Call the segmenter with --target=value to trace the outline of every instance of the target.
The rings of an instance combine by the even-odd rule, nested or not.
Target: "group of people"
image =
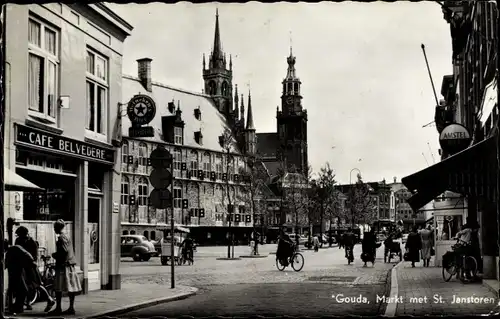
[[[59,220],[54,223],[54,231],[58,237],[56,243],[56,250],[52,255],[55,261],[55,278],[54,282],[55,298],[55,302],[45,288],[43,280],[37,265],[38,257],[38,243],[30,236],[27,228],[23,226],[18,227],[16,231],[16,239],[13,246],[7,247],[5,258],[6,266],[8,273],[8,290],[9,312],[15,314],[22,313],[26,310],[31,310],[28,300],[29,293],[36,290],[42,293],[47,300],[47,304],[45,311],[52,315],[75,315],[75,309],[74,304],[76,294],[82,290],[81,284],[75,267],[76,261],[72,242],[68,235],[64,232],[65,224],[64,220]],[[62,296],[64,292],[68,293],[70,303],[69,307],[66,311],[62,311]],[[55,304],[55,310],[51,310]]]

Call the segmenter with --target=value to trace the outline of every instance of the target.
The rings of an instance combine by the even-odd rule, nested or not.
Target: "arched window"
[[[136,231],[135,230],[131,230],[130,233],[130,235],[135,235],[136,233]]]
[[[205,152],[202,159],[203,165],[203,169],[204,173],[207,178],[210,177],[211,171],[210,158],[210,154],[209,152]]]
[[[174,208],[182,208],[182,185],[179,183],[175,183],[175,184],[173,188],[174,206]]]
[[[217,89],[215,81],[210,81],[209,84],[209,95],[216,95],[216,89]]]
[[[298,83],[294,83],[294,93],[295,95],[299,95],[299,85]]]
[[[178,148],[174,149],[173,164],[174,177],[178,177],[179,178],[181,177],[182,159],[182,154],[180,149]]]
[[[150,237],[149,239],[149,233],[146,229],[143,233],[143,236],[147,238],[149,241]]]
[[[129,233],[129,231],[127,230],[123,230],[122,234],[124,235],[128,235]]]
[[[191,160],[190,164],[190,168],[192,176],[198,176],[198,168],[199,170],[198,161],[198,152],[197,152],[193,150],[193,151],[190,152],[190,156]]]
[[[147,150],[147,146],[145,143],[141,142],[139,145],[139,165],[141,165],[146,166],[147,164],[148,157]]]
[[[130,185],[129,178],[126,176],[122,176],[121,189],[121,204],[125,205],[129,205]]]
[[[138,205],[141,206],[147,206],[148,202],[149,192],[148,193],[149,184],[147,179],[143,177],[141,177],[138,184]]]
[[[224,96],[227,96],[229,94],[228,83],[224,81],[222,84],[221,90],[222,92],[220,93]]]
[[[122,163],[127,164],[128,160],[129,152],[129,146],[128,141],[123,141],[122,150]]]
[[[150,238],[150,240],[155,240],[156,238],[156,232],[155,231],[151,231]]]
[[[216,167],[216,169],[217,179],[222,180],[223,171],[222,156],[220,155],[216,155],[215,163]]]

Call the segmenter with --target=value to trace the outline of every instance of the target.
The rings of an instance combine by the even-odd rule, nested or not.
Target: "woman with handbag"
[[[418,230],[417,226],[413,226],[412,230],[408,236],[406,244],[406,248],[407,252],[405,255],[405,260],[407,261],[411,261],[412,267],[415,267],[415,263],[420,261],[420,256],[419,252],[422,247],[422,243],[420,235],[418,232]]]
[[[421,242],[422,244],[421,252],[421,256],[423,260],[423,263],[424,267],[429,267],[430,260],[432,255],[432,247],[434,246],[433,239],[433,232],[431,229],[430,223],[426,228],[420,231]]]

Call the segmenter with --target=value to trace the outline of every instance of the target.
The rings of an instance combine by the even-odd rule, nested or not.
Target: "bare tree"
[[[219,136],[219,143],[224,150],[226,155],[225,159],[225,163],[223,173],[226,177],[224,182],[224,190],[222,196],[222,200],[223,206],[225,203],[225,199],[227,199],[227,203],[226,210],[227,208],[228,229],[228,253],[227,258],[234,258],[234,235],[232,229],[232,221],[234,214],[234,204],[231,195],[233,188],[229,183],[229,178],[232,172],[234,174],[234,168],[232,164],[234,162],[231,153],[233,150],[234,141],[232,132],[229,128],[225,128],[221,136]]]
[[[350,187],[349,198],[350,214],[351,224],[353,228],[355,224],[366,223],[370,223],[373,219],[376,214],[375,208],[375,204],[372,199],[371,193],[372,191],[369,185],[363,182],[361,174],[357,174],[357,181],[355,185]]]

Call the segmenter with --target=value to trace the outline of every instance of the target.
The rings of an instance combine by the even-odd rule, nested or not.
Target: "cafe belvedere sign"
[[[114,164],[114,151],[111,149],[105,148],[88,143],[67,138],[59,135],[53,134],[22,125],[16,124],[16,140],[15,144],[35,148],[46,151],[79,158],[90,161],[108,164]]]
[[[466,127],[460,124],[452,123],[445,127],[441,133],[439,139],[440,145],[443,151],[450,154],[454,154],[464,150],[469,147],[472,139],[469,132]]]

